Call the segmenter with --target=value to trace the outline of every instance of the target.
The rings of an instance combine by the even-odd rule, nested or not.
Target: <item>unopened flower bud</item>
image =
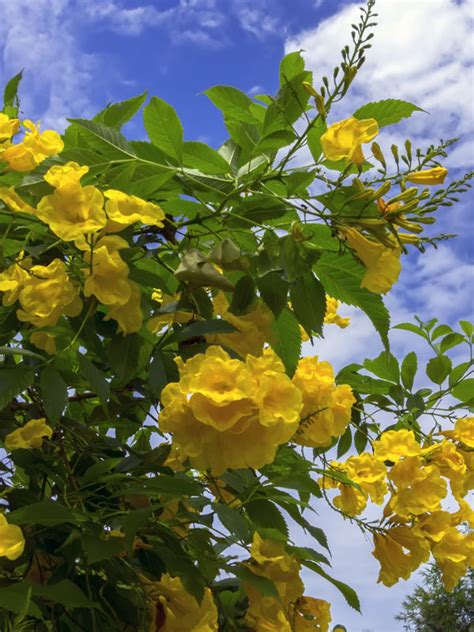
[[[380,147],[377,142],[373,142],[371,146],[371,148],[374,158],[380,162],[384,167],[386,167],[386,163],[384,155]]]
[[[374,193],[374,199],[378,199],[384,196],[389,191],[391,187],[391,183],[389,182],[384,182]]]
[[[420,237],[416,235],[406,233],[402,233],[398,233],[399,238],[402,243],[414,244],[418,244],[420,241]]]

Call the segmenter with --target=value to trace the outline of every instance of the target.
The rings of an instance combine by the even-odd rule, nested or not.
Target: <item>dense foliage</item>
[[[469,175],[442,187],[448,171],[439,164],[453,140],[421,150],[410,143],[382,151],[384,129],[421,109],[397,98],[367,104],[340,122],[333,113],[363,65],[375,22],[370,0],[335,71],[318,89],[299,52],[281,60],[279,93],[252,98],[230,86],[214,86],[205,93],[223,115],[229,138],[217,151],[201,142],[183,141],[183,129],[174,109],[160,98],[143,95],[108,106],[91,120],[72,119],[63,136],[22,119],[17,93],[21,74],[6,84],[0,126],[0,438],[5,452],[1,467],[0,562],[0,624],[4,630],[213,632],[328,631],[331,618],[328,602],[306,594],[300,575],[302,566],[335,585],[353,608],[361,608],[355,591],[331,574],[326,533],[315,509],[324,502],[372,535],[381,581],[389,587],[434,556],[447,590],[453,590],[473,559],[473,537],[462,525],[474,520],[465,495],[473,485],[474,438],[471,324],[462,321],[458,332],[436,321],[397,324],[421,339],[432,359],[419,370],[415,351],[398,362],[389,348],[390,318],[382,297],[395,284],[408,249],[425,250],[448,236],[422,232],[469,187]],[[310,340],[315,350],[327,327],[346,327],[344,345],[358,334],[338,311],[342,302],[367,314],[386,349],[378,357],[351,364],[335,375],[328,358],[300,357],[302,341]],[[128,141],[120,130],[142,108],[148,141]],[[299,546],[290,535],[294,523],[314,539],[314,547]],[[367,521],[363,512],[369,502],[384,506],[378,521]],[[369,162],[361,146],[370,142]]]
[[[444,589],[439,570],[435,565],[431,565],[422,572],[423,584],[416,587],[412,594],[407,597],[403,604],[402,610],[396,619],[403,622],[406,632],[471,632],[474,628],[474,569],[470,570],[451,593],[447,593]]]

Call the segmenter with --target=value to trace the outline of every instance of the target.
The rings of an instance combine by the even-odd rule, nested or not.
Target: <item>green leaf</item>
[[[93,150],[100,153],[109,160],[130,159],[136,160],[135,151],[120,132],[113,128],[96,122],[83,119],[68,119],[72,124],[81,128],[81,133],[87,146]]]
[[[281,599],[275,585],[271,580],[263,576],[257,575],[248,568],[244,566],[239,567],[233,567],[228,569],[244,583],[248,584],[252,587],[257,589],[263,596],[272,597],[278,600]]]
[[[196,337],[204,336],[209,334],[224,333],[232,333],[238,330],[230,323],[222,319],[213,319],[211,320],[201,321],[195,322],[190,325],[187,325],[173,336],[174,340],[181,341]]]
[[[0,368],[0,410],[4,408],[14,397],[24,391],[28,387],[32,385],[34,380],[34,374],[32,370],[28,368],[19,367],[15,368]]]
[[[444,337],[440,344],[440,350],[442,354],[449,349],[463,343],[466,340],[462,334],[453,332]]]
[[[4,107],[17,108],[18,106],[18,98],[17,94],[19,85],[23,74],[23,70],[22,70],[8,81],[5,87],[3,97],[3,101]]]
[[[450,358],[444,355],[442,355],[433,357],[427,364],[426,369],[426,373],[430,380],[436,384],[441,384],[448,376],[451,370],[452,364]]]
[[[367,445],[368,441],[368,437],[367,430],[364,425],[364,427],[357,430],[354,437],[354,444],[356,448],[358,454],[362,453]]]
[[[401,323],[394,326],[393,325],[393,329],[398,329],[412,332],[422,337],[427,340],[428,338],[425,332],[418,326],[411,323]]]
[[[66,523],[79,524],[86,519],[83,515],[55,501],[49,500],[45,500],[27,505],[8,513],[8,521],[13,524],[20,525],[26,525],[37,524],[47,526],[53,526]]]
[[[148,383],[154,395],[159,399],[161,392],[168,382],[168,378],[162,356],[159,350],[157,350],[149,366],[149,374]]]
[[[256,527],[263,528],[271,528],[276,529],[282,533],[287,539],[289,535],[288,527],[282,514],[275,504],[266,499],[258,499],[245,503],[246,510],[250,518]]]
[[[471,362],[467,361],[460,364],[453,368],[449,376],[449,386],[452,387],[456,384],[471,367]]]
[[[64,579],[55,583],[46,585],[41,585],[35,584],[33,587],[33,596],[42,598],[46,600],[61,604],[67,608],[100,608],[99,604],[89,599],[76,584],[69,580]]]
[[[380,295],[368,291],[360,286],[365,270],[361,265],[356,262],[352,256],[347,254],[341,255],[337,253],[326,253],[321,256],[315,267],[316,273],[320,279],[327,293],[331,296],[338,299],[347,304],[355,305],[362,309],[372,322],[387,350],[389,346],[388,333],[390,322],[389,314]]]
[[[346,430],[339,440],[337,444],[337,460],[342,456],[347,453],[351,446],[352,442],[352,435],[351,428],[349,425]]]
[[[215,503],[212,508],[222,524],[231,534],[237,536],[238,539],[248,543],[251,539],[251,530],[249,522],[244,517],[239,510],[230,507],[221,503]]]
[[[452,389],[451,393],[455,398],[460,400],[465,403],[470,402],[474,399],[474,378],[470,378],[462,381],[458,384]]]
[[[261,296],[266,304],[277,318],[287,303],[288,291],[289,285],[280,272],[275,270],[276,271],[271,271],[257,279],[257,286]]]
[[[230,310],[233,314],[240,315],[246,312],[256,296],[256,288],[254,280],[249,276],[246,275],[240,278],[238,282],[236,283],[235,288],[230,306]]]
[[[41,371],[40,378],[40,385],[44,408],[49,421],[54,425],[59,419],[65,408],[68,403],[68,395],[67,386],[59,372],[51,366],[47,366]]]
[[[300,355],[301,345],[301,335],[298,322],[288,309],[285,308],[274,322],[273,328],[276,338],[271,344],[272,347],[284,364],[287,374],[291,377],[296,369]]]
[[[465,334],[468,338],[472,338],[474,330],[474,327],[472,323],[468,321],[462,320],[460,320],[459,323]]]
[[[321,119],[319,117],[309,130],[307,135],[307,139],[308,147],[315,162],[318,162],[321,156],[322,150],[321,141],[321,137],[327,129],[326,123]]]
[[[157,97],[152,97],[149,103],[144,109],[144,123],[148,136],[152,143],[168,155],[180,162],[182,157],[183,149],[183,128],[174,108],[163,100]]]
[[[187,167],[195,168],[203,172],[212,174],[217,173],[229,173],[230,169],[229,163],[216,151],[207,145],[200,142],[190,141],[183,144],[183,164]]]
[[[110,365],[115,372],[117,377],[117,384],[125,384],[133,378],[137,372],[140,348],[145,340],[136,334],[124,336],[118,335],[114,336],[110,341],[107,348],[107,355]]]
[[[310,563],[309,561],[305,564],[318,574],[323,577],[337,588],[341,593],[344,597],[348,604],[353,608],[359,612],[361,612],[360,607],[360,602],[356,592],[349,586],[343,582],[337,580],[329,575],[321,568],[316,564]]]
[[[87,358],[78,352],[77,355],[81,373],[91,387],[94,392],[96,392],[103,406],[106,407],[110,394],[110,386],[102,372]]]
[[[298,319],[310,337],[314,333],[322,335],[323,326],[326,309],[326,296],[323,286],[313,273],[309,273],[295,280],[290,289],[290,293],[292,308]]]
[[[294,76],[287,82],[282,85],[277,95],[276,103],[283,113],[285,119],[288,123],[292,124],[305,112],[310,96],[303,86],[303,82],[312,82],[312,72],[303,70]]]
[[[88,534],[84,534],[81,538],[81,543],[87,558],[87,563],[92,564],[115,557],[126,550],[127,544],[122,537],[112,537],[106,540]]]
[[[363,364],[366,369],[375,375],[383,379],[397,384],[399,381],[399,367],[397,359],[388,351],[384,351],[376,358],[372,360],[366,359]]]
[[[231,86],[219,85],[208,89],[204,92],[216,107],[220,109],[226,117],[246,123],[255,124],[257,120],[250,109],[254,102],[243,92]]]
[[[168,494],[180,497],[198,495],[202,494],[202,487],[199,483],[188,476],[179,474],[174,476],[161,474],[152,479],[148,479],[141,482],[141,484],[133,484],[129,487],[124,487],[114,495],[120,496],[126,494],[148,494],[152,495],[161,494]]]
[[[293,51],[284,56],[280,63],[280,85],[283,85],[305,70],[305,62],[300,51]]]
[[[410,352],[404,359],[401,366],[401,379],[403,384],[407,389],[411,390],[413,386],[418,364],[417,356],[415,352]]]
[[[147,92],[145,91],[144,93],[123,101],[117,103],[109,104],[94,117],[93,121],[98,122],[113,128],[119,129],[135,115],[146,100]]]
[[[8,586],[0,588],[0,608],[16,614],[21,612],[27,602],[28,604],[27,614],[38,619],[42,619],[42,613],[38,606],[31,600],[28,601],[28,595],[31,594],[31,586],[24,581],[20,583],[12,584]]]
[[[408,118],[416,111],[425,112],[422,108],[406,101],[395,99],[388,99],[369,103],[359,108],[353,115],[357,119],[361,120],[370,118],[374,118],[377,122],[380,128],[389,125],[397,123],[404,118]]]
[[[442,324],[438,326],[432,331],[431,336],[432,340],[434,340],[439,337],[443,335],[445,335],[451,333],[452,331],[451,327],[445,324]]]

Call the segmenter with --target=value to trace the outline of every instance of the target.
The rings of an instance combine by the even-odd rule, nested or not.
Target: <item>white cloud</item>
[[[232,7],[242,29],[261,39],[271,35],[276,35],[280,36],[285,34],[285,28],[281,21],[274,13],[275,4],[268,3],[267,0],[233,0]]]
[[[463,145],[456,150],[452,166],[462,167],[472,164],[472,152],[467,144],[474,134],[474,117],[472,101],[473,71],[473,43],[472,34],[473,20],[472,3],[467,0],[456,2],[452,0],[377,0],[378,25],[371,43],[373,47],[367,51],[367,60],[342,106],[332,115],[348,114],[364,102],[393,97],[411,101],[430,112],[430,116],[416,113],[404,126],[404,132],[424,143],[459,135],[464,137]],[[334,15],[321,22],[316,28],[299,34],[287,41],[285,47],[287,51],[304,49],[304,55],[319,82],[323,75],[332,76],[332,70],[339,62],[339,52],[350,40],[351,24],[358,21],[359,12],[358,5],[351,3]],[[394,127],[395,138],[399,134]]]

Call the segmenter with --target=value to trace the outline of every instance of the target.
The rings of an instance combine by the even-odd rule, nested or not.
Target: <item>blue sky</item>
[[[200,139],[217,147],[226,137],[219,114],[201,92],[214,84],[232,84],[251,94],[276,91],[278,79],[278,63],[285,51],[304,49],[309,66],[319,78],[337,63],[340,49],[348,41],[350,25],[356,19],[358,2],[331,0],[9,0],[0,0],[0,84],[24,67],[22,108],[27,116],[57,129],[64,129],[65,117],[91,116],[109,102],[122,100],[146,90],[172,103],[182,119],[187,140]],[[472,169],[474,135],[472,45],[473,5],[470,0],[378,0],[379,26],[368,62],[344,103],[333,114],[335,120],[344,118],[364,102],[391,97],[404,98],[428,110],[430,115],[420,114],[398,127],[388,128],[378,140],[384,148],[409,136],[421,146],[454,136],[463,136],[447,162],[452,177]],[[459,233],[461,237],[423,255],[405,258],[403,272],[394,292],[387,299],[395,322],[410,319],[415,312],[425,319],[435,316],[452,324],[458,319],[472,317],[473,270],[471,240],[471,202],[467,198],[457,207],[440,210],[437,231]],[[336,592],[306,575],[307,593],[332,600],[334,621],[344,623],[351,632],[402,632],[402,627],[391,619],[414,582],[402,582],[390,590],[376,585],[377,565],[370,557],[370,544],[360,532],[322,507],[318,523],[329,533],[334,553],[333,575],[352,584],[361,594],[363,617],[350,610]],[[332,328],[316,350],[307,349],[340,366],[380,352],[372,327],[364,316],[349,309],[354,325],[342,333]],[[413,338],[397,333],[392,337],[395,353],[404,354],[414,346]],[[138,123],[127,130],[132,137],[144,133]]]

